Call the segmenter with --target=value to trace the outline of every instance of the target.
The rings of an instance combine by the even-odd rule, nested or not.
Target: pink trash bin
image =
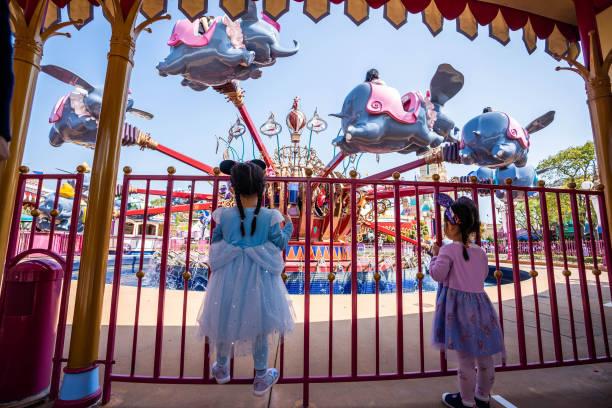
[[[55,261],[50,259],[27,260],[7,270],[0,305],[0,403],[19,401],[44,393],[50,385],[53,354],[63,273],[63,268]]]

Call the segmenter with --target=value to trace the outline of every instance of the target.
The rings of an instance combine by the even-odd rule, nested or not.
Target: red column
[[[597,26],[595,9],[593,4],[593,0],[574,0],[575,9],[580,38],[580,41],[585,65],[588,69],[590,66],[590,54],[591,52],[590,47],[589,32],[594,31],[596,36],[595,43],[599,46],[599,40],[597,36]]]

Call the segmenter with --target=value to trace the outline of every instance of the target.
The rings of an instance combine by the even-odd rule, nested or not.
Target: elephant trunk
[[[294,55],[299,51],[299,46],[298,42],[294,40],[294,48],[292,49],[286,48],[282,46],[278,43],[274,43],[270,46],[272,57],[275,58],[280,57],[280,58],[293,56]]]

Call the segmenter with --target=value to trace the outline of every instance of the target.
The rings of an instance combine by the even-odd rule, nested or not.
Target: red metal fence
[[[400,211],[402,197],[414,196],[417,220],[422,218],[420,202],[440,192],[477,198],[496,221],[499,203],[494,197],[503,193],[509,235],[498,240],[497,222],[492,222],[493,239],[489,247],[493,280],[486,290],[497,308],[509,355],[498,370],[514,370],[611,361],[607,327],[612,315],[604,305],[611,299],[609,262],[611,254],[604,199],[600,191],[389,180],[294,178],[270,178],[266,204],[284,211],[298,205],[303,216],[294,216],[297,243],[305,248],[301,258],[288,253],[288,263],[299,264],[303,270],[304,294],[292,298],[299,312],[297,330],[279,343],[275,363],[281,370],[280,384],[303,384],[303,405],[309,402],[310,383],[400,379],[447,375],[455,372],[445,355],[429,347],[429,329],[435,297],[427,288],[431,282],[427,269],[429,240],[424,239],[424,226],[416,222],[415,245],[395,239],[392,257],[377,244],[372,251],[358,251],[359,240],[373,228],[375,243],[382,232],[378,229],[379,218],[393,219],[396,231],[401,231],[402,217]],[[176,384],[211,384],[209,345],[194,340],[195,315],[204,294],[187,289],[193,270],[193,252],[201,249],[197,246],[172,244],[171,221],[186,223],[190,238],[197,204],[203,202],[198,193],[213,193],[208,199],[213,209],[218,206],[220,185],[228,180],[220,176],[124,176],[118,231],[124,231],[130,189],[141,187],[145,195],[142,232],[144,241],[153,189],[161,187],[165,192],[158,285],[145,285],[148,273],[144,245],[137,250],[136,288],[120,285],[130,277],[121,268],[126,240],[123,233],[117,235],[106,352],[99,362],[104,365],[104,403],[109,401],[112,381]],[[21,175],[14,218],[7,266],[29,256],[50,256],[62,261],[65,270],[50,396],[57,396],[65,342],[70,282],[79,236],[77,232],[83,177],[79,175]],[[18,232],[25,180],[54,184],[57,193],[62,182],[73,180],[76,192],[68,234],[55,232],[53,214],[49,234],[37,241],[35,216],[28,235]],[[183,255],[183,290],[172,290],[165,284],[171,256]],[[324,295],[313,294],[310,283],[322,258],[328,264],[329,291]],[[574,225],[602,225],[601,237],[594,236],[595,228],[577,229],[570,239],[562,230],[553,242],[550,226],[569,221]],[[251,383],[252,371],[244,368],[240,358],[233,358],[231,367],[233,383]],[[333,293],[339,265],[351,276],[349,294]],[[384,257],[393,269],[387,278],[394,286],[392,294],[382,292],[383,271],[363,265],[380,265]],[[440,242],[442,226],[439,206],[435,201],[429,235]],[[524,213],[528,239],[525,245],[517,240],[515,214]],[[287,183],[300,183],[302,202],[290,202]],[[365,276],[373,279],[373,293],[361,293],[359,282]],[[173,191],[181,189],[182,209],[173,214]],[[351,249],[340,256],[333,255],[338,244]],[[322,207],[315,199],[322,190],[328,198]],[[542,234],[542,243],[532,242],[532,231]],[[409,292],[405,286],[413,276],[416,290]],[[39,193],[34,209],[41,205]],[[569,201],[569,211],[560,204]],[[539,228],[534,226],[536,214]]]
[[[63,270],[62,290],[59,302],[60,307],[55,344],[50,392],[51,399],[55,399],[58,394],[63,358],[71,281],[76,252],[74,251],[81,238],[77,231],[80,220],[80,208],[83,186],[83,173],[73,174],[47,175],[20,174],[17,189],[16,201],[7,253],[6,264],[1,266],[7,270],[26,258],[37,257],[47,257],[52,258],[60,264]],[[59,220],[60,186],[65,183],[73,184],[75,193],[72,199],[73,208],[62,215],[63,225],[69,225],[67,233],[55,230]],[[34,202],[24,203],[25,183],[37,185],[37,194]],[[31,214],[32,220],[29,226],[29,231],[20,230],[21,216],[27,212]],[[49,231],[44,233],[37,232],[37,226],[44,216],[49,223]],[[43,203],[42,189],[44,185],[56,194],[52,197],[47,197],[48,202]],[[51,206],[49,213],[44,215],[39,209],[43,206]],[[4,289],[7,285],[2,285],[3,291],[0,296],[4,296]],[[5,279],[8,274],[4,273]]]
[[[406,294],[402,286],[408,273],[403,258],[406,246],[399,239],[395,239],[395,293],[391,296],[380,294],[380,271],[372,271],[375,284],[374,294],[359,294],[358,286],[360,258],[357,248],[364,220],[373,226],[377,243],[380,211],[369,211],[383,203],[392,214],[397,232],[401,230],[400,202],[403,196],[415,196],[416,219],[421,219],[420,204],[425,196],[445,192],[455,196],[462,195],[489,200],[493,220],[497,220],[495,194],[503,194],[509,226],[508,246],[497,238],[497,222],[493,222],[492,264],[496,272],[494,285],[487,289],[497,307],[508,350],[508,358],[499,369],[510,370],[559,366],[611,360],[606,320],[611,317],[604,307],[612,292],[602,290],[610,281],[610,272],[605,267],[611,254],[603,197],[601,191],[590,191],[467,184],[378,180],[298,178],[271,178],[266,202],[284,211],[290,206],[287,183],[299,183],[303,201],[297,204],[303,215],[292,218],[303,250],[304,295],[293,300],[299,302],[301,327],[291,337],[280,341],[277,364],[281,373],[280,383],[303,383],[303,405],[309,403],[309,385],[313,383],[416,378],[453,374],[445,355],[428,347],[428,330],[432,307],[432,294],[424,292],[423,285],[428,278],[424,261],[429,243],[422,239],[421,223],[416,223],[416,241],[412,253],[416,258],[414,270],[417,283],[417,292]],[[127,196],[132,185],[146,185],[145,224],[151,183],[165,183],[166,198],[158,286],[144,309],[141,299],[145,296],[144,272],[138,272],[135,300],[130,310],[134,317],[126,327],[124,315],[120,331],[117,322],[122,292],[121,251],[117,250],[104,379],[104,401],[109,402],[112,381],[177,384],[209,384],[214,382],[210,375],[210,359],[208,343],[197,353],[190,349],[190,336],[195,322],[188,319],[196,293],[188,290],[191,244],[185,247],[184,287],[179,299],[164,284],[168,270],[169,236],[172,213],[172,193],[179,186],[187,186],[192,193],[184,219],[188,226],[187,236],[191,236],[195,192],[199,186],[212,184],[212,208],[217,208],[220,184],[228,180],[222,177],[164,176],[140,176],[129,174],[123,180],[123,197]],[[334,246],[340,240],[350,243],[350,255],[346,265],[351,276],[350,296],[334,294],[334,273],[329,274],[329,295],[313,295],[309,283],[317,261],[313,246],[323,244],[329,248],[329,270],[334,272]],[[562,225],[568,218],[575,224],[603,225],[601,242],[596,241],[591,227],[585,238],[578,227],[569,242],[561,230],[558,243],[560,259],[554,259],[550,227],[552,220]],[[518,246],[515,213],[518,207],[525,209],[528,237],[527,246]],[[537,245],[532,241],[534,206],[538,207],[542,238],[541,259],[536,255]],[[170,320],[179,321],[178,343],[164,340],[172,327],[164,323]],[[240,375],[232,359],[232,383],[252,382],[251,372]],[[155,324],[142,324],[143,314],[152,308],[151,299],[156,305]],[[440,206],[435,202],[432,230],[441,231]],[[360,303],[374,308],[371,318],[360,320]],[[327,200],[322,212],[314,198],[322,190],[326,192]],[[119,218],[119,231],[123,231],[127,203],[124,199]],[[337,304],[350,306],[348,320],[334,318],[343,312]],[[336,355],[348,350],[348,366],[340,366]],[[117,335],[123,344],[130,343],[127,351],[116,354]],[[596,197],[601,220],[596,219],[590,197]],[[374,244],[373,265],[380,263],[379,246]],[[571,211],[564,213],[560,199],[569,199]],[[167,308],[167,302],[180,302],[180,308]],[[118,235],[117,248],[123,248],[123,236]],[[507,251],[511,254],[508,262],[499,255]],[[504,263],[512,272],[503,277]],[[195,366],[199,374],[187,373]],[[140,271],[145,256],[140,254]],[[435,233],[435,238],[439,243],[443,237]],[[138,342],[149,342],[142,349]],[[138,332],[147,329],[146,337]]]

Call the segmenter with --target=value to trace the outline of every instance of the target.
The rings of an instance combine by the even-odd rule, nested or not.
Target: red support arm
[[[264,144],[254,124],[244,104],[240,106],[239,105],[238,109],[258,149],[262,155],[264,161],[268,167],[274,170],[275,169],[275,165]]]
[[[323,170],[323,173],[317,177],[325,178],[326,177],[343,161],[346,156],[346,154],[342,152],[340,152],[327,164]]]
[[[213,168],[210,166],[192,158],[176,151],[161,144],[157,144],[154,149],[164,154],[184,163],[204,172],[210,175],[214,175]]]

